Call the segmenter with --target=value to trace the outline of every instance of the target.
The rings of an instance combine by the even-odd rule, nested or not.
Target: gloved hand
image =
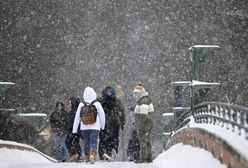
[[[131,111],[134,111],[135,108],[132,106],[127,108],[127,109]]]
[[[79,139],[78,134],[75,133],[71,135],[73,135],[72,141],[72,145],[78,144],[77,143]]]

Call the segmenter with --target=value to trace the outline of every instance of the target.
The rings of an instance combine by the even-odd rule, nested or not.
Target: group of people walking
[[[65,106],[62,102],[57,102],[55,111],[50,115],[50,124],[54,137],[56,159],[60,162],[66,161],[67,153],[69,154],[69,161],[80,161],[84,159],[87,163],[94,164],[98,153],[100,160],[113,160],[118,151],[119,141],[119,131],[124,129],[125,121],[125,109],[121,100],[117,97],[115,89],[107,85],[102,92],[102,95],[99,99],[94,89],[90,87],[86,87],[83,94],[83,99],[81,100],[77,97],[70,97],[69,101],[70,113],[66,113]],[[150,135],[152,127],[152,115],[154,111],[153,105],[149,96],[142,84],[143,83],[138,83],[134,89],[133,94],[136,101],[136,105],[134,109],[135,127],[138,142],[132,145],[133,142],[130,141],[128,146],[132,147],[138,144],[138,148],[134,152],[133,149],[128,149],[128,155],[134,154],[133,160],[137,163],[152,162],[152,157]],[[94,123],[85,123],[82,119],[82,110],[87,108],[93,106],[96,112]]]

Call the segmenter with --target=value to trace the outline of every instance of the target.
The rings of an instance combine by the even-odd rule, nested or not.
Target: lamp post
[[[193,110],[193,106],[199,102],[200,97],[204,97],[208,92],[211,89],[220,84],[218,83],[201,83],[196,81],[204,81],[203,76],[202,69],[203,71],[203,66],[202,62],[203,62],[206,56],[212,53],[217,49],[220,49],[220,46],[216,45],[195,45],[189,48],[190,53],[191,67],[192,68],[191,75],[191,110]]]

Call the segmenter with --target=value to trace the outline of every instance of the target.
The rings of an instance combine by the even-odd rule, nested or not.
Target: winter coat
[[[136,97],[137,103],[135,107],[134,112],[136,114],[146,114],[153,113],[154,111],[154,107],[150,98],[149,96],[148,98],[148,93],[146,91],[142,91],[139,93],[137,93]]]
[[[117,128],[123,127],[125,123],[125,112],[124,107],[120,100],[116,98],[115,99],[111,99],[107,97],[104,96],[98,99],[98,100],[101,104],[104,110],[106,118],[106,129]]]
[[[137,103],[135,107],[134,112],[135,123],[134,123],[138,133],[140,146],[140,160],[146,160],[146,159],[150,160],[152,159],[151,144],[151,137],[150,139],[151,132],[153,125],[152,119],[152,115],[154,112],[154,108],[151,100],[149,96],[148,98],[148,93],[143,89],[139,92],[134,94]]]
[[[73,126],[73,130],[72,133],[77,133],[78,130],[77,129],[80,123],[80,130],[97,130],[104,129],[105,127],[105,114],[103,109],[101,105],[97,100],[94,104],[97,110],[97,115],[96,122],[93,124],[88,125],[84,125],[82,121],[81,122],[80,114],[81,108],[85,105],[81,102],[79,105],[77,109],[77,111],[75,117]],[[91,103],[92,101],[96,100],[97,96],[97,95],[93,88],[89,87],[86,87],[84,91],[83,97],[85,102]]]
[[[56,133],[62,134],[67,133],[68,127],[68,116],[66,111],[60,111],[62,112],[57,111],[53,111],[50,117],[50,126],[53,132]]]
[[[68,128],[68,132],[70,132],[71,134],[73,127],[73,125],[77,109],[80,102],[80,99],[77,97],[70,97],[71,105],[71,109],[69,113],[68,114],[68,121],[69,125]]]

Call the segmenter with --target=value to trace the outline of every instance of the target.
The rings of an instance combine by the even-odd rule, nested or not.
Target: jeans
[[[97,130],[82,130],[81,132],[82,138],[84,141],[84,149],[85,155],[89,155],[91,153],[89,152],[95,151],[96,153],[98,146],[98,142],[99,132],[101,131]]]
[[[67,135],[66,133],[62,134],[58,133],[55,133],[54,136],[55,148],[56,154],[56,158],[59,162],[65,160],[66,158],[67,153],[67,149],[65,143],[65,142]]]

